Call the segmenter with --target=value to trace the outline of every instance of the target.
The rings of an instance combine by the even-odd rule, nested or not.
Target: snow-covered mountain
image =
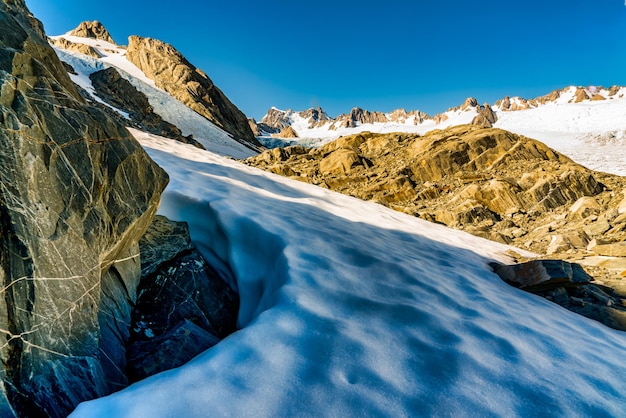
[[[492,126],[504,129],[536,139],[573,158],[578,162],[593,169],[626,176],[626,155],[621,151],[626,143],[626,87],[577,87],[571,86],[529,101],[519,97],[506,97],[491,105],[480,105],[476,99],[469,98],[460,106],[452,108],[443,113],[431,117],[422,112],[399,109],[389,113],[371,112],[356,108],[348,114],[332,118],[319,108],[316,112],[327,117],[315,119],[309,116],[310,111],[298,112],[291,110],[283,111],[273,108],[258,123],[265,136],[275,134],[289,125],[295,130],[299,138],[282,141],[291,144],[300,142],[309,145],[321,145],[339,137],[365,131],[384,133],[393,132],[425,133],[434,129],[440,129],[462,124],[474,123],[485,124],[477,117],[487,111],[495,116]],[[276,138],[266,139],[270,145],[276,145]]]
[[[99,23],[84,30],[85,22],[78,28],[63,35],[50,37],[51,43],[61,60],[71,67],[70,76],[73,81],[88,92],[93,100],[110,107],[96,92],[88,75],[112,66],[138,90],[146,96],[155,112],[166,121],[178,127],[184,136],[191,135],[207,149],[220,154],[239,158],[243,158],[256,154],[259,148],[243,139],[234,136],[172,96],[172,94],[157,86],[154,80],[147,75],[127,58],[127,49],[114,43],[106,31]],[[114,108],[123,117],[128,118],[127,112]],[[100,39],[95,38],[96,34],[107,33]],[[94,26],[97,30],[93,31]]]
[[[237,278],[241,299],[240,330],[182,367],[153,376],[111,396],[80,405],[72,417],[85,417],[324,416],[332,417],[391,416],[621,416],[626,408],[626,390],[622,381],[626,371],[626,336],[502,282],[487,265],[492,259],[508,262],[508,247],[434,224],[367,202],[267,173],[180,143],[133,131],[152,158],[170,174],[171,182],[164,194],[160,212],[173,219],[188,221],[197,246],[211,259],[217,257],[230,267]]]

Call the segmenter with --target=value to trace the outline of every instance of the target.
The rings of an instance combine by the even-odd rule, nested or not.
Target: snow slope
[[[231,135],[215,125],[171,96],[163,90],[156,87],[155,83],[125,57],[126,50],[116,45],[100,40],[66,35],[52,37],[52,39],[62,37],[74,43],[82,43],[93,47],[102,58],[97,59],[75,52],[53,47],[60,59],[71,65],[79,75],[70,75],[73,81],[88,91],[97,101],[102,102],[96,95],[89,78],[90,74],[110,66],[115,67],[122,76],[133,84],[138,90],[146,95],[155,112],[165,120],[177,126],[185,136],[191,135],[207,149],[218,154],[238,158],[246,158],[256,153],[233,139]],[[125,116],[124,112],[117,110]]]
[[[605,100],[597,101],[586,99],[576,104],[576,86],[561,90],[557,99],[531,105],[529,110],[504,111],[497,104],[492,107],[498,119],[494,126],[538,140],[591,169],[626,176],[626,88],[622,88],[611,96],[607,89],[587,88],[587,93],[590,97],[594,95],[603,96]],[[354,128],[330,129],[335,121],[330,121],[322,126],[310,128],[309,121],[292,111],[285,111],[288,120],[301,139],[293,140],[283,140],[290,144],[300,143],[307,146],[320,146],[341,136],[367,131],[381,133],[402,132],[423,134],[434,129],[442,129],[456,125],[470,123],[477,114],[477,107],[470,107],[464,110],[456,108],[443,113],[443,120],[438,124],[432,119],[427,119],[416,125],[414,118],[409,118],[402,122],[391,122],[392,114],[386,114],[389,122],[358,125]],[[511,103],[519,105],[529,102],[513,96]],[[275,138],[265,138],[263,143],[273,146],[277,145]]]
[[[507,261],[507,247],[424,221],[379,206],[267,173],[180,143],[133,131],[148,152],[171,176],[160,211],[171,218],[189,221],[193,238],[205,255],[229,265],[237,279],[242,305],[239,320],[242,329],[182,367],[152,377],[108,397],[81,404],[71,417],[198,417],[215,416],[250,417],[475,416],[623,416],[626,406],[626,335],[504,284],[488,267],[489,260]]]

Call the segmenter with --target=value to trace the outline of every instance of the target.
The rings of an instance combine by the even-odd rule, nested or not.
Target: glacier
[[[510,262],[510,252],[519,250],[430,223],[377,205],[255,169],[207,151],[133,130],[134,134],[155,161],[169,173],[171,180],[164,194],[160,212],[173,219],[188,221],[194,241],[204,255],[229,274],[241,293],[240,330],[180,368],[158,374],[111,396],[80,404],[71,417],[198,417],[213,416],[252,417],[473,416],[622,416],[626,408],[626,335],[503,283],[488,267],[490,261]]]

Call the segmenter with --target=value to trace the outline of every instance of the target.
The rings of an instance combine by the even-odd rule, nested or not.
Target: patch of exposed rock
[[[477,116],[476,115],[470,124],[475,125],[485,128],[491,128],[496,121],[497,121],[497,117],[490,105],[485,103],[484,105],[479,108]]]
[[[84,101],[46,40],[41,24],[28,11],[23,0],[1,0],[0,5],[0,180],[0,326],[6,342],[1,347],[0,415],[65,417],[79,402],[107,394],[128,384],[123,371],[126,365],[125,344],[129,336],[130,311],[135,301],[140,274],[138,242],[155,214],[168,177],[150,158],[124,127]]]
[[[159,115],[155,113],[146,96],[135,88],[129,81],[123,78],[115,68],[110,67],[91,74],[89,77],[96,93],[101,99],[110,105],[127,113],[131,120],[126,122],[129,126],[161,136],[176,140],[185,143],[193,145],[199,148],[204,149],[202,145],[191,136],[184,137],[178,127],[162,119]]]
[[[274,137],[281,138],[297,138],[299,137],[296,131],[290,126],[287,127],[281,130],[282,131],[277,134],[273,134],[272,136]]]
[[[256,140],[246,117],[224,94],[211,80],[205,73],[191,64],[182,54],[169,44],[154,39],[130,36],[126,57],[141,70],[161,88],[181,102],[216,125],[232,135],[235,140],[256,151],[262,149],[262,145]]]
[[[160,372],[182,365],[235,331],[239,302],[238,294],[202,256],[191,242],[187,225],[157,216],[139,243],[142,257],[141,266],[142,276],[138,291],[137,303],[133,309],[131,332],[127,353],[128,361],[127,373],[130,381],[136,381]]]
[[[100,58],[101,56],[93,47],[82,43],[78,43],[72,42],[64,38],[58,38],[51,41],[53,45],[59,48],[76,52],[95,58]]]
[[[79,26],[75,29],[71,31],[68,35],[79,37],[97,39],[105,41],[115,45],[115,43],[113,39],[106,28],[98,21],[89,21],[81,22]]]
[[[353,128],[361,124],[365,124],[382,123],[387,122],[387,117],[381,112],[373,112],[356,107],[351,110],[349,114],[340,116],[336,118],[334,123],[330,128],[331,130],[341,128]]]

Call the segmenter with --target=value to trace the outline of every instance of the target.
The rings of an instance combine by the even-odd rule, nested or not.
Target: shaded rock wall
[[[0,411],[25,416],[66,416],[78,402],[108,393],[126,384],[123,348],[139,278],[138,241],[157,209],[161,192],[168,177],[147,155],[125,129],[98,110],[86,105],[46,40],[41,24],[31,16],[22,0],[3,0],[0,4],[0,237],[0,330],[6,341],[0,348],[2,389],[0,395]]]
[[[160,115],[156,114],[150,104],[146,95],[139,91],[127,80],[123,78],[115,68],[110,67],[91,74],[89,77],[95,90],[97,95],[104,101],[114,107],[127,113],[131,120],[126,122],[127,124],[142,130],[158,135],[185,143],[191,144],[199,148],[204,149],[202,145],[191,136],[183,136],[181,130],[174,125],[162,119]]]

